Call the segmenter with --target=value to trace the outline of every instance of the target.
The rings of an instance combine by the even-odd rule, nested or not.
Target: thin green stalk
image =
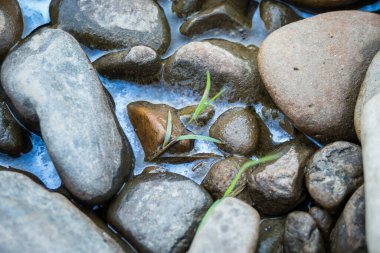
[[[165,147],[169,142],[171,136],[172,130],[172,117],[170,109],[168,113],[167,125],[165,137],[163,144],[163,147]]]

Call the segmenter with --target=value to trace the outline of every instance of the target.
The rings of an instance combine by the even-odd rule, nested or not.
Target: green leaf
[[[247,162],[240,168],[238,173],[236,175],[232,181],[230,185],[224,194],[223,198],[230,196],[230,195],[233,191],[238,181],[241,177],[245,171],[256,165],[272,161],[278,159],[281,155],[281,153],[275,153],[277,154],[270,155],[260,158],[256,160],[252,160]]]
[[[192,117],[188,123],[189,124],[198,118],[199,115],[204,111],[205,107],[205,103],[206,103],[209,96],[209,93],[211,89],[211,77],[209,71],[207,71],[207,76],[206,87],[203,95],[199,104],[194,112]]]
[[[204,107],[205,110],[209,105],[211,105],[213,101],[214,101],[225,92],[226,89],[224,88],[221,90],[207,102],[206,103]]]
[[[197,140],[201,140],[213,142],[220,144],[222,144],[223,143],[219,140],[208,136],[198,135],[183,135],[176,138],[177,141],[184,140],[188,140],[192,139]]]
[[[168,113],[167,125],[165,137],[163,144],[163,147],[165,147],[169,142],[172,132],[172,117],[170,109]]]

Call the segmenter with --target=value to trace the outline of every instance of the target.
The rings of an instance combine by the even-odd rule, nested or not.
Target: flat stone
[[[78,0],[53,0],[51,4],[50,13],[53,25],[70,33],[80,42],[89,47],[106,50],[111,49],[128,49],[134,46],[142,45],[150,47],[155,50],[160,54],[166,51],[170,43],[170,29],[163,11],[156,1],[150,0]]]
[[[341,7],[358,2],[360,1],[358,0],[286,0],[292,4],[294,4],[307,7],[320,8],[337,7]]]
[[[325,13],[303,20],[292,23],[270,34],[261,45],[258,60],[260,75],[270,95],[276,104],[300,131],[324,143],[328,143],[339,140],[356,141],[356,136],[354,126],[354,109],[359,90],[370,62],[380,48],[380,16],[372,13],[357,11],[338,11]]]
[[[260,217],[256,210],[247,204],[235,198],[227,197],[220,202],[213,210],[199,229],[194,239],[188,252],[191,253],[229,253],[233,252],[246,253],[250,253],[255,252],[259,235],[259,227]]]
[[[66,188],[77,198],[91,204],[106,201],[117,192],[130,172],[134,165],[134,158],[129,144],[117,120],[108,96],[96,73],[78,42],[70,35],[62,30],[50,29],[42,29],[35,33],[8,55],[2,66],[1,73],[1,80],[2,86],[13,107],[24,123],[32,129],[40,131],[50,156]]]
[[[262,219],[260,224],[259,241],[256,251],[256,253],[283,253],[283,240],[285,228],[285,218],[270,218],[266,219]]]
[[[105,230],[103,230],[62,195],[50,192],[24,175],[16,172],[4,171],[0,171],[0,214],[0,252],[7,253],[17,252],[40,253],[45,253],[54,252],[58,253],[75,252],[79,253],[96,252],[113,253],[132,252],[118,244]]]
[[[141,252],[158,252],[162,253],[177,252],[184,252],[189,246],[191,241],[202,218],[212,203],[212,198],[204,189],[189,179],[177,174],[169,173],[153,173],[151,174],[143,174],[136,177],[128,182],[119,195],[111,205],[108,211],[108,220],[122,235],[129,239],[134,246]]]
[[[185,17],[189,16],[194,13],[200,10],[202,6],[202,4],[207,0],[173,0],[172,3],[172,9],[177,15],[177,16],[182,18]]]
[[[310,194],[314,201],[332,213],[340,209],[345,203],[349,197],[363,182],[363,175],[362,152],[360,147],[352,143],[339,141],[328,145],[316,152],[307,164],[305,179],[306,186]]]

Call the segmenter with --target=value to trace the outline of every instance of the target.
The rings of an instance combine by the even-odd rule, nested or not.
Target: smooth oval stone
[[[186,17],[201,9],[202,5],[206,0],[173,0],[172,3],[172,11],[176,13],[178,17]]]
[[[356,2],[359,2],[359,0],[286,0],[292,4],[301,5],[301,6],[317,8],[340,7],[342,7],[347,5],[352,4]]]
[[[150,47],[159,53],[163,53],[168,47],[170,43],[170,29],[165,16],[160,6],[154,0],[60,0],[52,0],[50,11],[53,25],[70,33],[80,42],[92,48],[103,49],[119,49],[123,48],[128,49],[134,46],[142,45]]]
[[[6,171],[0,171],[0,214],[0,252],[7,253],[17,252],[40,253],[47,253],[54,252],[58,253],[75,252],[80,253],[93,252],[112,253],[133,252],[127,249],[123,249],[107,232],[103,230],[62,195],[50,192],[24,175],[16,172]]]
[[[108,96],[97,75],[80,45],[72,36],[62,30],[50,29],[43,29],[28,38],[25,42],[10,53],[2,65],[1,76],[2,87],[21,119],[35,130],[39,128],[49,154],[66,188],[77,198],[91,204],[105,201],[118,191],[133,167],[134,159],[130,146],[117,120]]]
[[[362,111],[366,103],[374,96],[380,92],[380,50],[375,56],[367,70],[365,78],[361,86],[359,95],[356,103],[355,112],[355,127],[356,133],[358,138],[361,139],[361,121]]]
[[[246,253],[250,253],[255,252],[259,235],[259,229],[260,217],[256,210],[249,205],[235,198],[227,197],[220,202],[210,213],[207,217],[206,221],[201,225],[189,249],[188,253],[229,253],[233,252]]]
[[[206,71],[209,70],[212,78],[212,84],[211,95],[215,95],[218,91],[224,87],[227,89],[222,95],[232,101],[249,101],[260,96],[261,80],[257,68],[257,59],[258,48],[254,47],[246,47],[240,44],[235,43],[223,40],[215,40],[217,39],[198,42],[191,42],[181,47],[170,57],[166,61],[164,65],[164,80],[171,84],[177,84],[184,87],[198,92],[203,93],[205,86]]]
[[[8,52],[10,48],[20,40],[23,30],[23,20],[21,10],[17,0],[0,0],[0,63]]]
[[[299,130],[324,143],[340,140],[355,141],[356,137],[354,127],[354,110],[357,96],[369,63],[380,48],[380,16],[376,14],[357,11],[341,11],[326,13],[310,18],[292,23],[270,34],[261,46],[258,58],[260,74],[269,93],[278,106]]]
[[[212,204],[212,198],[205,190],[194,182],[180,175],[168,172],[164,173],[141,174],[128,182],[119,195],[111,205],[108,211],[108,220],[120,233],[130,240],[133,245],[141,252],[158,252],[162,253],[179,252],[185,252],[189,245],[203,216]]]
[[[283,240],[285,228],[285,218],[270,218],[268,219],[261,220],[260,227],[259,238],[259,242],[255,253],[283,253]]]

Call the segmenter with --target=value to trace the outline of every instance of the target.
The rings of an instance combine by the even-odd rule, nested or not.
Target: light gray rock
[[[362,111],[366,103],[373,97],[380,92],[380,50],[375,56],[367,70],[365,78],[361,86],[359,95],[356,103],[354,120],[355,118],[355,128],[357,136],[360,140],[361,136],[361,121]]]
[[[120,233],[130,240],[133,245],[141,252],[147,252],[151,253],[158,252],[162,253],[179,252],[184,252],[188,247],[202,218],[212,203],[212,198],[204,189],[192,181],[180,175],[167,172],[168,173],[148,173],[142,174],[129,181],[120,194],[111,205],[108,211],[108,220]]]
[[[0,252],[5,253],[25,252],[32,253],[65,253],[70,252],[83,253],[92,252],[113,253],[132,252],[128,250],[124,251],[120,245],[105,231],[101,229],[91,220],[62,195],[50,192],[26,176],[16,172],[4,171],[0,171],[0,228]]]
[[[72,36],[62,30],[50,29],[42,29],[29,38],[20,46],[10,53],[2,65],[1,76],[2,87],[22,120],[33,129],[40,129],[43,140],[65,186],[74,196],[89,203],[95,203],[105,201],[117,192],[133,167],[134,159],[130,146],[120,127],[108,97],[96,73],[79,44]]]
[[[134,46],[142,45],[150,47],[162,54],[168,47],[170,43],[170,29],[165,16],[161,8],[156,1],[150,0],[56,0],[52,0],[50,11],[53,25],[72,34],[82,43],[92,48],[107,49],[119,49],[123,48],[128,49]]]
[[[255,252],[259,235],[259,231],[260,217],[256,210],[247,204],[235,198],[227,197],[220,202],[210,213],[206,221],[200,227],[189,249],[188,253],[229,253],[233,252],[246,253],[250,253]]]

